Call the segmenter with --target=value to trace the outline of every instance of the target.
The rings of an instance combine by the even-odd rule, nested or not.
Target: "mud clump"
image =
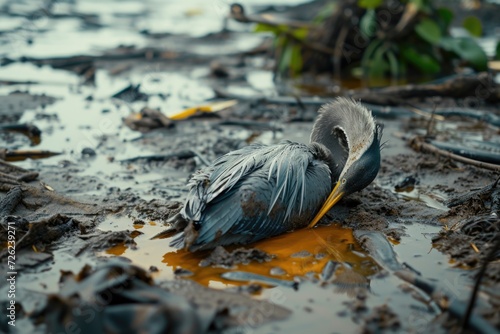
[[[200,261],[199,265],[202,267],[214,266],[216,267],[231,268],[238,264],[248,264],[253,261],[260,262],[258,263],[268,262],[274,258],[275,256],[267,253],[258,249],[253,248],[251,249],[239,248],[229,252],[222,246],[218,246],[212,251],[208,257]]]
[[[372,312],[365,318],[365,325],[363,329],[362,328],[362,333],[366,334],[373,333],[379,333],[382,331],[393,330],[397,330],[401,325],[398,317],[391,309],[388,305],[381,305],[373,308]]]
[[[47,327],[47,332],[63,332],[70,326],[78,328],[84,332],[116,333],[121,332],[142,332],[158,333],[169,332],[196,333],[203,332],[200,317],[189,303],[183,298],[166,291],[155,285],[152,279],[146,271],[137,267],[116,261],[111,262],[92,271],[89,266],[84,267],[80,273],[76,274],[63,272],[61,279],[61,292],[56,295],[49,295],[45,306],[36,312],[33,316],[38,324],[45,323]],[[94,321],[88,320],[91,315]]]
[[[463,223],[460,229],[446,230],[441,231],[432,241],[435,248],[450,255],[457,265],[475,268],[481,265],[484,261],[485,254],[489,254],[494,246],[494,241],[500,236],[500,226],[498,226],[498,218],[494,217],[484,217],[479,217],[473,218]],[[497,284],[500,280],[500,264],[495,261],[488,263],[488,269],[485,273],[485,284]],[[498,252],[494,260],[498,260],[499,257]]]
[[[41,221],[30,223],[25,219],[13,216],[7,217],[1,225],[2,229],[7,230],[6,224],[15,224],[19,237],[15,248],[20,249],[28,247],[34,247],[39,251],[43,251],[48,246],[65,235],[72,231],[77,231],[81,228],[79,220],[63,215],[57,214]],[[8,234],[4,233],[2,239]]]
[[[112,231],[100,232],[95,234],[89,235],[80,235],[79,238],[86,241],[86,245],[80,249],[79,253],[86,250],[99,251],[105,250],[117,245],[122,244],[132,249],[136,249],[137,246],[132,236],[132,233],[138,233],[138,231],[131,232],[127,230],[125,231]]]
[[[154,221],[164,221],[178,213],[182,208],[182,203],[174,201],[173,202],[154,199],[149,201],[140,201],[140,203],[135,206],[135,209],[143,219],[146,219]]]

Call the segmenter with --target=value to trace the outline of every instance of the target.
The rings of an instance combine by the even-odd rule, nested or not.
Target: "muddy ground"
[[[8,297],[12,284],[1,284],[0,297],[3,313],[15,299],[15,328],[2,317],[0,331],[18,333],[120,332],[144,330],[149,333],[172,332],[282,333],[409,332],[443,332],[459,330],[461,318],[446,311],[449,305],[467,305],[477,274],[498,237],[498,192],[493,187],[477,194],[473,190],[493,184],[499,173],[436,154],[416,151],[410,144],[416,135],[444,142],[484,141],[495,144],[497,153],[500,140],[499,127],[482,120],[456,116],[439,118],[431,122],[428,114],[409,112],[388,115],[374,110],[377,120],[384,125],[382,165],[376,180],[365,189],[342,200],[315,229],[298,231],[249,245],[192,254],[169,247],[168,218],[178,213],[186,193],[186,184],[191,173],[222,154],[255,142],[271,144],[284,139],[307,142],[318,105],[283,103],[261,98],[297,93],[306,98],[312,93],[301,89],[300,81],[273,82],[272,63],[267,53],[250,52],[266,38],[249,32],[246,26],[231,22],[227,31],[220,31],[227,3],[194,2],[178,7],[146,1],[108,7],[92,1],[73,4],[56,2],[50,16],[43,16],[42,4],[21,6],[6,1],[1,16],[9,22],[0,35],[11,51],[3,51],[0,72],[0,125],[29,123],[41,130],[41,136],[11,131],[0,131],[0,149],[53,151],[59,155],[37,159],[0,159],[1,272],[15,277],[15,298]],[[473,318],[500,330],[500,265],[497,252],[485,271]],[[171,121],[155,111],[171,116],[184,109],[230,99],[219,95],[221,91],[240,97],[235,105],[215,113],[199,113],[187,119]],[[412,105],[430,112],[435,107],[471,107],[471,98],[432,97],[410,99]],[[396,276],[390,261],[434,285],[445,297],[427,295],[422,287]],[[391,242],[374,248],[358,241],[353,231],[378,231]],[[499,104],[473,99],[474,107],[500,117]],[[8,226],[15,229],[16,250],[14,264],[8,263]],[[352,94],[338,82],[327,82],[327,91]],[[381,261],[376,251],[389,245],[388,261]],[[449,209],[449,200],[465,194],[471,195]],[[66,48],[56,47],[49,42],[59,37]],[[100,40],[92,43],[91,34],[102,36]],[[178,25],[168,25],[162,15]],[[253,10],[274,10],[257,6]]]

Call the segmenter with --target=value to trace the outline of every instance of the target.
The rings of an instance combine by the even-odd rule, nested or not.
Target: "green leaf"
[[[410,46],[406,46],[401,48],[401,53],[403,58],[426,74],[436,74],[440,72],[441,68],[439,62],[428,54],[424,54],[420,53],[414,48]]]
[[[382,4],[383,0],[358,0],[358,6],[362,8],[369,9],[373,9],[378,7]]]
[[[314,23],[320,23],[324,22],[327,18],[331,16],[337,8],[337,4],[334,2],[329,2],[321,8],[313,20]]]
[[[419,11],[429,14],[432,10],[428,0],[410,0],[410,4],[411,3],[417,7]]]
[[[361,61],[361,66],[365,75],[368,73],[370,66],[370,61],[374,56],[375,52],[383,43],[384,42],[378,39],[374,39],[368,46],[365,50]]]
[[[474,16],[468,16],[463,20],[462,24],[465,29],[474,37],[478,37],[482,36],[482,34],[483,30],[481,21],[476,17]]]
[[[282,50],[282,53],[278,68],[278,72],[282,74],[286,73],[286,72],[290,67],[292,56],[292,45],[288,44],[285,44]]]
[[[446,37],[441,40],[440,45],[443,49],[454,53],[458,56],[463,60],[468,62],[473,68],[479,71],[483,71],[487,69],[487,63],[488,61],[487,56],[483,49],[479,46],[475,40],[469,37],[464,37],[456,38],[450,37]]]
[[[397,79],[399,76],[399,65],[397,60],[395,56],[393,51],[389,50],[387,53],[387,58],[389,62],[390,69],[391,75],[392,77]]]
[[[415,30],[420,37],[426,41],[433,45],[438,44],[442,36],[441,30],[439,26],[433,21],[427,18],[424,18],[416,25]]]
[[[271,32],[276,34],[277,30],[276,27],[272,26],[263,23],[260,23],[256,24],[253,31],[256,32]]]
[[[298,29],[294,29],[292,33],[294,37],[300,40],[303,40],[307,37],[309,33],[309,29],[307,28],[296,28]]]
[[[290,68],[292,72],[292,74],[296,75],[300,73],[302,69],[303,64],[301,48],[300,45],[296,44],[292,46],[291,56],[290,63]]]
[[[445,25],[446,29],[448,28],[453,20],[454,15],[452,11],[449,9],[445,7],[442,7],[437,9],[437,13]]]
[[[390,69],[390,67],[386,60],[384,59],[384,55],[386,51],[386,47],[379,47],[375,52],[374,56],[370,61],[370,65],[368,70],[368,74],[370,78],[380,78],[384,77],[385,73]]]
[[[368,9],[361,19],[360,24],[360,30],[362,34],[365,38],[369,38],[375,35],[376,29],[376,14],[374,9]]]

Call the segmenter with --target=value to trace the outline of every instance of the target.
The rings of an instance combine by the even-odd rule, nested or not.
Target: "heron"
[[[215,160],[211,165],[200,170],[193,175],[188,183],[189,191],[179,215],[186,222],[184,230],[173,238],[170,246],[195,251],[234,244],[246,244],[305,227],[314,227],[327,212],[343,197],[363,189],[375,179],[380,167],[380,157],[382,126],[375,121],[370,111],[360,103],[348,98],[339,98],[321,106],[310,136],[310,145],[285,140],[275,145],[254,144],[228,153]]]

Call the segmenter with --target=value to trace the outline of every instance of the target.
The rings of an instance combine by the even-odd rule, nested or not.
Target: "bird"
[[[218,158],[210,165],[194,173],[188,183],[188,193],[183,206],[176,218],[185,221],[184,228],[169,242],[172,247],[187,249],[192,252],[235,244],[247,244],[305,227],[313,228],[327,212],[343,197],[363,189],[374,180],[380,168],[381,139],[383,127],[374,120],[371,112],[359,102],[349,98],[340,97],[321,106],[313,126],[309,145],[286,140],[274,145],[253,144],[226,154]]]

